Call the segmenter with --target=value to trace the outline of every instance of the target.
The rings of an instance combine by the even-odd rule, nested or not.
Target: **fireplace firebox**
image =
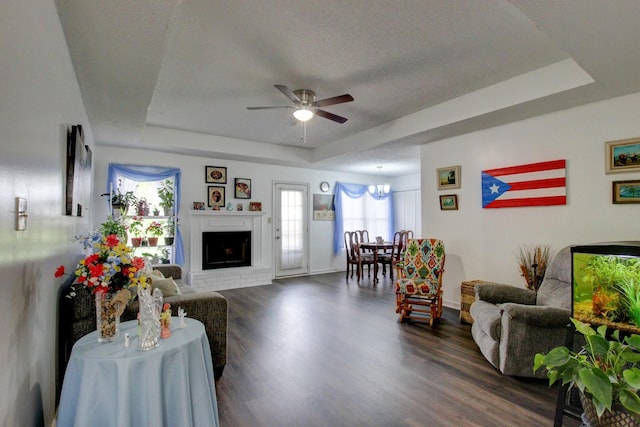
[[[226,231],[222,232],[202,232],[202,270],[236,267],[251,266],[251,231]]]

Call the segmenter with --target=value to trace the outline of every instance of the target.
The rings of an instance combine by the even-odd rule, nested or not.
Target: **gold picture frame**
[[[436,179],[438,191],[439,190],[456,189],[461,188],[461,165],[456,165],[458,166],[453,166],[438,168],[436,172]]]
[[[605,142],[605,157],[606,161],[605,166],[605,174],[632,172],[636,172],[640,171],[640,138],[631,138],[633,139],[628,139]]]

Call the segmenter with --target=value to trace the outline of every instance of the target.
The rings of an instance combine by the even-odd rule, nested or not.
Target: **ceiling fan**
[[[354,101],[354,98],[349,94],[345,94],[329,98],[319,100],[315,101],[315,92],[307,89],[292,90],[285,86],[276,84],[275,87],[295,104],[291,106],[274,106],[252,107],[247,107],[248,110],[277,109],[283,108],[294,110],[293,114],[295,118],[302,122],[306,122],[315,115],[340,123],[344,123],[349,119],[320,109],[322,107]]]

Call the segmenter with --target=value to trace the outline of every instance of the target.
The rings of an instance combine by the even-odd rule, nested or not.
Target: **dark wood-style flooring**
[[[443,319],[434,329],[423,323],[399,323],[394,309],[395,297],[391,280],[384,278],[375,286],[366,278],[359,286],[353,279],[346,283],[344,272],[277,280],[272,285],[221,291],[229,301],[228,360],[223,376],[216,383],[220,422],[221,427],[355,426],[553,426],[556,389],[548,387],[545,381],[513,378],[502,375],[483,358],[471,337],[470,326],[459,321],[457,310],[445,309]],[[570,419],[565,425],[579,425]]]

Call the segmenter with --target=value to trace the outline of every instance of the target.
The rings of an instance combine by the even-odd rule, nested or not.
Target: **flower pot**
[[[149,237],[147,238],[148,242],[148,245],[151,246],[157,246],[158,241],[158,237]]]
[[[104,292],[95,294],[96,314],[96,318],[98,342],[111,342],[117,340],[119,333],[120,316],[118,314],[118,307],[112,303],[112,299],[113,295],[109,293]]]
[[[614,404],[612,407],[612,411],[605,411],[600,418],[598,418],[595,406],[590,398],[582,393],[580,393],[580,398],[584,412],[583,417],[590,427],[636,427],[640,426],[640,419],[635,417],[622,406]]]
[[[132,246],[135,247],[140,247],[142,244],[142,238],[140,237],[132,237],[131,240]]]
[[[165,245],[169,246],[174,244],[174,237],[165,237],[164,239]]]
[[[164,216],[172,216],[173,214],[173,208],[171,207],[163,207],[163,210]]]

